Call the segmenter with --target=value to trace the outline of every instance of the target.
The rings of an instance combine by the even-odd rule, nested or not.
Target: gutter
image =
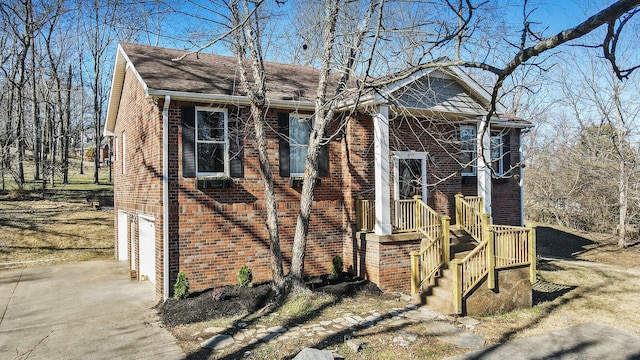
[[[206,94],[154,89],[148,88],[146,91],[147,96],[154,98],[170,96],[173,100],[183,101],[204,102],[212,102],[231,103],[237,105],[250,105],[250,101],[248,97],[244,96],[213,94]],[[267,97],[266,101],[269,106],[280,109],[290,109],[313,110],[315,109],[315,103],[311,101],[288,100],[268,99]]]
[[[162,175],[163,205],[162,209],[163,213],[163,300],[167,300],[169,297],[169,216],[169,188],[168,184],[169,170],[168,151],[169,153],[169,106],[172,98],[169,95],[165,95],[162,116],[163,125],[162,140],[162,146],[163,166]]]

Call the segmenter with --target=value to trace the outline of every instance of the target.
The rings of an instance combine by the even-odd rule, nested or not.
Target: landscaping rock
[[[350,316],[344,316],[344,318],[348,323],[353,324],[354,324],[354,325],[359,323],[359,321],[354,318]]]
[[[226,347],[234,344],[234,339],[229,335],[217,335],[201,343],[201,347],[214,350],[220,350],[226,348]]]
[[[453,335],[438,336],[437,338],[442,341],[467,349],[474,349],[482,347],[485,345],[485,340],[482,338],[474,334],[464,332],[460,332],[459,334]]]
[[[366,344],[362,341],[357,339],[350,339],[346,341],[346,345],[353,351],[357,353],[358,352],[361,350],[362,350],[364,344]]]
[[[321,350],[313,348],[303,348],[292,360],[333,360],[334,358],[331,352],[326,350]]]
[[[227,328],[219,327],[210,327],[204,330],[208,333],[219,334],[225,331],[226,329]]]
[[[274,326],[276,327],[272,327],[268,328],[268,331],[274,333],[272,332],[279,333],[283,333],[287,331],[287,328],[286,328],[282,326]]]
[[[457,334],[461,332],[461,330],[455,326],[449,323],[440,321],[429,322],[424,324],[426,330],[429,335],[439,336],[448,335],[453,335]]]
[[[470,329],[473,329],[475,326],[480,324],[480,321],[476,319],[469,317],[462,317],[457,319],[458,323],[459,323],[465,326]]]
[[[402,330],[400,330],[395,332],[396,335],[401,337],[405,340],[411,343],[416,341],[418,337],[418,334],[413,333],[404,331]]]

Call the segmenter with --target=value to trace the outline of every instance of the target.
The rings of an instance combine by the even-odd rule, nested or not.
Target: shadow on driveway
[[[184,355],[173,337],[159,326],[156,312],[152,308],[156,303],[153,284],[128,280],[128,272],[125,264],[114,261],[93,261],[44,267],[7,270],[0,271],[0,358],[67,359],[183,359]]]

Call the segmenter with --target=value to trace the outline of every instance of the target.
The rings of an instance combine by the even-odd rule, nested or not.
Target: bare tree
[[[259,163],[259,171],[263,182],[267,216],[267,227],[269,235],[271,263],[271,273],[274,290],[279,294],[283,294],[284,288],[284,276],[277,213],[277,208],[272,170],[270,165],[266,137],[266,130],[267,126],[265,122],[267,110],[264,61],[262,51],[262,28],[260,23],[259,8],[263,1],[253,4],[246,0],[242,2],[235,0],[230,2],[229,7],[232,18],[232,26],[231,31],[241,82],[244,92],[250,97],[250,106],[251,118],[253,122]]]

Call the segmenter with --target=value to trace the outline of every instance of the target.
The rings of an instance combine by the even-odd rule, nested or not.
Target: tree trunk
[[[628,204],[627,193],[627,187],[625,166],[624,161],[620,161],[620,166],[619,177],[620,175],[619,184],[619,237],[618,246],[621,248],[626,248],[628,245],[626,237],[627,217]]]
[[[285,281],[283,266],[282,254],[280,246],[279,227],[277,216],[277,204],[272,172],[269,162],[269,157],[265,131],[263,122],[264,116],[262,109],[252,102],[251,109],[258,152],[259,168],[263,182],[267,216],[267,229],[269,234],[271,262],[271,275],[273,283],[273,287],[277,294],[283,294]]]
[[[65,118],[62,135],[63,137],[62,165],[63,177],[63,184],[68,184],[69,182],[68,171],[69,173],[69,158],[70,136],[71,112],[71,100],[72,78],[72,67],[70,63],[69,65],[67,81],[67,89],[66,93],[67,95],[65,109]]]
[[[41,176],[42,143],[41,132],[40,133],[41,124],[39,115],[37,97],[36,66],[35,56],[36,58],[35,46],[32,46],[31,50],[32,80],[32,115],[34,127],[33,159],[34,161],[34,180],[40,180]]]

